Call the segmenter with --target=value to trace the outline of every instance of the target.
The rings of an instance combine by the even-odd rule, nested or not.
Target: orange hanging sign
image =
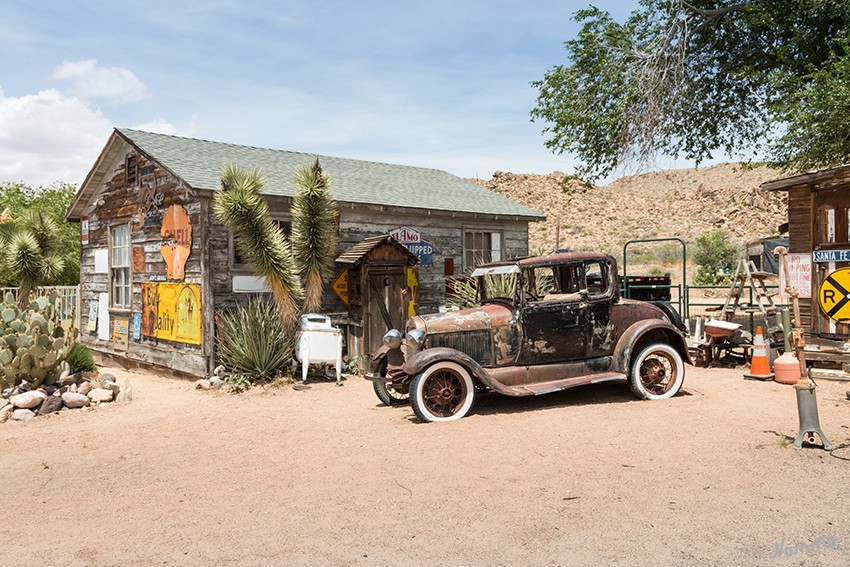
[[[184,267],[191,251],[192,241],[192,229],[189,216],[181,205],[170,205],[165,214],[160,234],[165,241],[159,248],[167,266],[167,275],[169,279],[175,279],[179,280],[184,278]]]

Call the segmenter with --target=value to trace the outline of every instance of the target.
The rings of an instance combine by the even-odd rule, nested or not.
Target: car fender
[[[667,321],[658,319],[646,319],[638,322],[630,326],[620,338],[615,348],[612,369],[616,371],[629,374],[631,358],[635,354],[636,346],[641,344],[648,335],[652,335],[651,342],[664,342],[676,349],[684,361],[693,364],[686,342],[680,331]]]
[[[436,347],[421,351],[409,359],[403,366],[404,372],[412,376],[419,373],[427,367],[439,361],[450,361],[464,366],[480,383],[498,392],[505,393],[510,392],[507,388],[492,378],[481,365],[464,352],[446,347]]]
[[[391,348],[385,345],[382,345],[371,358],[372,368],[376,367],[378,362],[382,359],[386,358],[390,349]]]

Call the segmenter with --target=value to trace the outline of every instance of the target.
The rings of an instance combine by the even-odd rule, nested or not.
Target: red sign
[[[421,233],[417,230],[406,226],[402,226],[392,230],[388,234],[403,244],[410,244],[419,243],[421,240]]]

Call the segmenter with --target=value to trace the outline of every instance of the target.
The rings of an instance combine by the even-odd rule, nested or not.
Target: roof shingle
[[[545,218],[541,213],[444,171],[426,168],[382,163],[318,155],[322,167],[329,174],[337,201],[375,205],[522,217],[526,220],[541,220]],[[295,190],[294,177],[297,166],[312,164],[317,156],[312,154],[253,147],[152,133],[129,129],[117,129],[119,134],[167,168],[195,189],[219,190],[220,186],[219,175],[223,163],[231,162],[247,169],[259,167],[266,179],[265,194],[294,197]]]

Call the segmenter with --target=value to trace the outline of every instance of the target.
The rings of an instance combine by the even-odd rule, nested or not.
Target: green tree
[[[643,0],[625,23],[616,23],[608,13],[593,7],[575,13],[574,18],[583,25],[577,37],[565,43],[570,64],[556,66],[531,85],[540,90],[536,106],[531,112],[532,120],[545,122],[546,146],[556,153],[573,152],[585,163],[576,172],[589,179],[607,175],[625,163],[644,163],[656,155],[684,156],[699,163],[719,150],[731,156],[740,151],[763,153],[774,168],[794,169],[831,166],[850,159],[850,122],[847,99],[850,46],[850,4],[845,0],[690,0]]]
[[[75,185],[59,182],[54,183],[47,187],[32,188],[22,183],[0,182],[0,213],[8,208],[12,218],[19,219],[25,216],[27,211],[39,211],[43,218],[52,220],[58,227],[58,248],[62,252],[65,267],[58,273],[38,285],[79,285],[80,249],[80,240],[79,225],[75,223],[64,223],[63,218],[76,193]],[[20,283],[18,276],[11,271],[6,260],[6,254],[1,254],[0,259],[0,286],[17,287]]]
[[[223,188],[215,194],[214,211],[226,227],[233,232],[237,248],[256,276],[264,277],[271,290],[278,312],[285,329],[290,330],[295,328],[297,315],[297,300],[301,300],[303,293],[295,269],[290,244],[280,230],[271,220],[268,214],[268,206],[259,193],[265,182],[259,170],[246,171],[233,164],[223,165],[220,177]]]
[[[718,273],[728,270],[733,273],[736,268],[740,253],[737,245],[733,243],[731,233],[723,229],[719,229],[712,232],[702,234],[695,239],[695,251],[691,257],[699,266],[692,282],[696,285],[719,285],[726,279]]]
[[[334,232],[336,209],[333,193],[330,188],[330,179],[323,171],[317,157],[313,167],[302,166],[297,169],[295,181],[297,189],[292,208],[293,225],[292,236],[292,244],[300,278],[305,287],[305,296],[303,311],[307,313],[320,311],[323,291],[323,278],[332,275],[334,266],[332,255],[334,248]]]

